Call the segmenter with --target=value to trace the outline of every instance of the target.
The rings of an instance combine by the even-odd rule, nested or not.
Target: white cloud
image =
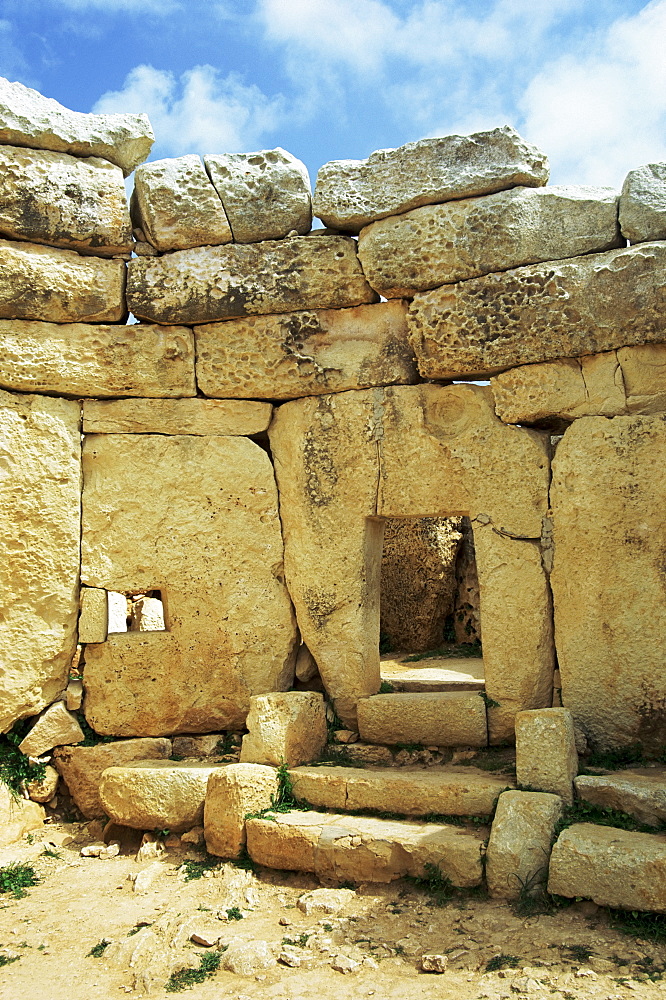
[[[255,85],[246,86],[236,74],[221,76],[213,66],[197,66],[182,74],[178,81],[172,73],[146,65],[139,65],[129,73],[121,90],[104,93],[92,109],[99,113],[128,112],[146,112],[150,118],[156,137],[154,155],[181,155],[192,152],[197,153],[243,151],[261,146],[265,136],[275,131],[283,118],[283,100],[280,96],[269,98]]]
[[[550,155],[553,181],[608,184],[619,187],[628,170],[645,162],[666,159],[666,0],[655,0],[633,17],[621,18],[589,40],[585,53],[563,56],[545,65],[527,87],[521,104],[524,114],[524,131],[531,140],[537,142]]]

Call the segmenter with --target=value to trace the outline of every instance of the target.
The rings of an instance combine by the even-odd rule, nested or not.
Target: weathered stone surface
[[[226,858],[237,858],[242,854],[246,843],[246,816],[270,807],[278,789],[277,771],[272,767],[259,764],[240,763],[231,764],[212,773],[209,779],[204,810],[204,829],[207,849],[209,853]]]
[[[71,111],[57,102],[18,82],[12,82],[0,77],[0,143],[69,153],[80,156],[98,156],[110,161],[122,168],[126,176],[149,155],[154,139],[153,132],[147,114],[90,114]]]
[[[278,963],[274,953],[277,948],[262,940],[233,940],[228,946],[222,958],[222,968],[229,972],[244,976],[252,976],[261,971],[273,967]]]
[[[345,309],[298,312],[272,316],[252,317],[196,327],[197,379],[201,390],[209,396],[287,399],[379,385],[416,382],[418,377],[414,356],[407,339],[406,304],[399,302],[385,302]]]
[[[555,826],[563,811],[562,799],[558,795],[536,792],[507,791],[500,796],[489,839],[486,858],[486,872],[489,894],[494,897],[516,899],[523,893],[534,890],[547,881],[549,856],[555,835]]]
[[[344,308],[377,301],[377,296],[366,282],[356,255],[356,243],[348,237],[301,238],[252,244],[197,248],[179,251],[157,258],[139,258],[131,261],[128,270],[127,300],[129,309],[135,316],[161,323],[175,324],[192,323],[199,324],[245,316],[316,309]]]
[[[43,151],[0,145],[0,233],[3,237],[63,247],[100,256],[130,254],[132,241],[131,225],[121,169],[99,158],[76,158],[63,153]]]
[[[647,164],[629,172],[624,182],[619,203],[619,216],[622,233],[632,244],[645,241],[666,239],[666,162]]]
[[[82,742],[84,738],[83,732],[75,716],[67,710],[63,702],[59,701],[51,705],[40,715],[28,734],[19,745],[19,750],[27,756],[38,757],[57,746],[76,744]]]
[[[188,830],[202,822],[207,783],[210,775],[221,765],[205,765],[199,762],[177,762],[152,760],[108,767],[103,773],[99,786],[99,795],[106,814],[117,823],[138,829],[149,830],[169,828],[173,833]]]
[[[282,575],[282,543],[273,470],[266,452],[250,440],[241,437],[108,434],[87,436],[84,444],[83,543],[83,583],[121,593],[146,593],[158,589],[164,604],[167,632],[127,632],[86,648],[86,716],[97,732],[122,736],[153,736],[241,729],[253,694],[288,689],[292,680],[297,637],[291,604]]]
[[[603,808],[611,808],[632,815],[642,823],[656,827],[666,821],[666,770],[662,768],[634,768],[603,775],[580,775],[574,779],[577,796],[586,801]]]
[[[299,680],[305,683],[311,680],[318,675],[319,671],[315,660],[308,648],[306,644],[302,643],[297,654],[295,666],[295,677]]]
[[[0,781],[0,848],[20,840],[26,833],[42,829],[44,824],[45,814],[44,807],[35,802],[14,797],[6,784]]]
[[[83,685],[81,679],[71,679],[67,685],[65,692],[65,705],[68,710],[74,712],[78,711],[81,707],[83,696]]]
[[[91,820],[105,816],[105,810],[99,795],[99,785],[104,771],[110,767],[119,767],[137,761],[168,759],[172,751],[171,742],[167,739],[144,738],[104,743],[89,747],[64,747],[57,750],[54,755],[55,766],[65,782],[74,801],[84,816]]]
[[[269,764],[277,766],[284,762],[292,766],[311,762],[319,756],[326,742],[327,736],[325,709],[323,697],[319,692],[292,691],[281,693],[273,693],[257,696],[251,699],[246,723],[249,733],[243,737],[240,759],[243,763]]]
[[[268,429],[273,409],[271,404],[246,400],[210,400],[198,398],[185,399],[166,399],[86,400],[83,405],[83,433],[108,433],[144,434],[245,436],[260,433]]]
[[[181,757],[194,757],[198,758],[219,755],[219,745],[224,739],[224,733],[215,733],[196,736],[176,736],[172,741],[172,753]]]
[[[480,884],[482,879],[482,833],[448,825],[386,820],[337,814],[289,812],[266,819],[255,818],[247,820],[247,849],[254,862],[279,869],[313,872],[321,877],[337,881],[349,879],[355,881],[388,882],[406,875],[423,875],[425,863],[435,864],[455,885],[468,887]]]
[[[368,742],[391,745],[399,743],[420,743],[424,745],[432,744],[438,746],[485,746],[488,740],[485,703],[478,693],[458,692],[381,694],[361,700],[358,705],[358,727],[361,738]]]
[[[515,721],[516,749],[516,772],[518,784],[533,790],[557,794],[570,806],[573,802],[573,780],[579,770],[572,713],[566,708],[551,708],[518,712]]]
[[[163,159],[144,164],[137,169],[131,205],[132,223],[141,229],[147,241],[159,251],[165,251],[231,243],[232,234],[222,203],[207,175],[199,156],[192,154],[176,158]]]
[[[564,896],[589,898],[598,904],[622,909],[666,912],[666,836],[632,832],[614,828],[584,823],[571,826],[563,831],[553,849],[550,865],[548,887],[549,892]]]
[[[544,264],[531,265],[416,294],[408,314],[410,339],[416,353],[421,374],[427,378],[484,377],[514,366],[610,350],[621,346],[666,341],[666,318],[663,307],[666,243],[646,243],[639,246]]]
[[[519,187],[478,198],[471,198],[415,209],[408,213],[374,222],[360,232],[358,246],[359,259],[369,283],[382,295],[389,298],[413,296],[415,292],[523,265],[601,251],[624,245],[617,222],[617,194],[613,188],[574,186],[554,186],[542,188]]]
[[[452,613],[456,588],[455,571],[457,551],[462,537],[460,529],[461,518],[422,518],[411,520],[388,518],[385,523],[382,556],[381,577],[380,632],[390,640],[390,649],[408,652],[418,652],[435,649],[442,644],[445,619]]]
[[[639,742],[659,753],[666,737],[666,665],[660,651],[666,622],[664,601],[663,552],[666,545],[663,468],[666,461],[666,425],[662,416],[619,416],[611,420],[590,416],[574,422],[558,445],[553,467],[552,500],[555,550],[552,578],[557,648],[562,681],[562,699],[594,747],[606,748]]]
[[[24,243],[0,240],[0,318],[42,320],[61,323],[94,322],[115,322],[123,319],[126,314],[124,297],[125,279],[125,265],[123,261],[80,256],[73,251]]]
[[[547,183],[549,171],[547,157],[531,144],[524,141],[512,127],[503,127],[470,135],[425,139],[394,149],[377,150],[365,160],[344,160],[328,162],[318,171],[313,204],[314,214],[328,226],[355,232],[372,221],[399,214],[420,206],[490,193],[519,185],[539,187]]]
[[[50,765],[45,765],[44,777],[40,780],[26,783],[26,789],[32,802],[46,803],[50,801],[56,793],[58,787],[59,775],[56,769]]]
[[[368,809],[385,810],[389,804],[392,812],[409,816],[448,815],[486,816],[492,814],[499,795],[511,782],[504,776],[493,775],[473,767],[457,768],[439,768],[431,771],[387,770],[375,771],[360,768],[327,766],[323,767],[301,767],[289,771],[295,796],[317,807],[355,810]]]
[[[629,413],[651,414],[666,410],[666,344],[648,344],[631,347],[623,347],[616,352],[622,372],[626,397],[626,408]]]
[[[308,233],[311,227],[312,213],[309,175],[304,163],[281,147],[251,153],[206,155],[204,159],[206,169],[226,211],[235,242],[244,243],[279,239],[294,231],[302,235]]]
[[[80,601],[81,609],[78,625],[79,643],[97,643],[106,641],[108,632],[108,610],[107,591],[102,589],[83,587],[81,591]]]
[[[195,396],[194,363],[194,344],[191,330],[181,327],[68,324],[0,320],[0,385],[8,389],[63,394],[77,397],[138,396]]]
[[[0,622],[0,731],[5,731],[19,718],[37,714],[64,689],[71,660],[75,652],[78,603],[81,462],[80,453],[80,408],[77,403],[53,398],[14,395],[0,391],[0,461],[3,471],[0,481]]]
[[[351,889],[339,889],[321,888],[305,893],[298,898],[297,905],[298,909],[307,916],[333,914],[339,912],[356,897],[356,892]]]

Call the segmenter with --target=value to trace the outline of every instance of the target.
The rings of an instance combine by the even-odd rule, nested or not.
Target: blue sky
[[[619,186],[628,170],[642,163],[666,159],[666,0],[278,0],[0,0],[0,75],[20,81],[78,111],[146,111],[158,137],[150,159],[193,152],[245,151],[282,145],[306,162],[313,181],[318,167],[329,159],[365,157],[374,149],[395,146],[424,136],[463,133],[510,123],[550,155],[552,183],[595,183]]]

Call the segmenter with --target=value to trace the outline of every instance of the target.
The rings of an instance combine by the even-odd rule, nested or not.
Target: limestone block
[[[647,414],[660,412],[666,410],[666,344],[648,344],[621,348],[616,352],[622,372],[626,396],[626,408],[629,413],[640,413]]]
[[[315,660],[307,646],[303,643],[300,647],[296,658],[295,667],[295,675],[297,679],[305,683],[311,680],[318,675],[319,671]]]
[[[97,643],[106,641],[108,632],[108,607],[106,590],[94,588],[83,587],[81,591],[81,611],[78,625],[79,643]]]
[[[46,765],[44,776],[41,780],[27,783],[26,788],[32,802],[46,803],[50,801],[56,793],[59,780],[59,775],[56,769],[50,765]]]
[[[389,298],[413,296],[415,292],[523,265],[606,250],[623,245],[617,221],[617,193],[611,188],[562,185],[540,188],[518,187],[479,198],[467,198],[440,205],[428,205],[404,214],[374,222],[360,232],[358,245],[359,259],[369,283],[382,295]]]
[[[414,693],[382,694],[361,700],[358,705],[358,725],[361,738],[368,742],[391,745],[399,743],[417,743],[440,746],[486,746],[488,741],[485,703],[477,692],[418,692]]]
[[[146,325],[109,325],[65,324],[0,320],[0,385],[13,390],[58,393],[79,397],[166,396],[195,396],[194,363],[194,344],[191,330],[181,327],[162,327]]]
[[[122,593],[146,594],[159,589],[164,606],[167,632],[123,632],[86,648],[86,716],[96,732],[121,736],[154,736],[242,729],[252,695],[291,687],[297,639],[292,607],[283,578],[283,550],[274,472],[265,450],[243,437],[146,434],[89,435],[84,442],[82,576],[84,584]]]
[[[548,891],[562,896],[590,898],[597,904],[621,909],[666,912],[666,836],[661,835],[631,832],[615,828],[584,823],[571,826],[563,831],[553,849],[549,872]]]
[[[70,680],[65,691],[65,705],[68,710],[74,712],[78,711],[81,707],[83,696],[83,685],[81,680]]]
[[[416,294],[408,314],[410,337],[422,376],[429,378],[485,377],[513,366],[611,350],[621,346],[666,341],[666,317],[662,307],[666,243],[646,243],[639,246],[543,264],[529,265]]]
[[[0,234],[7,238],[59,246],[99,256],[130,254],[132,243],[131,225],[121,169],[98,157],[78,158],[63,153],[0,145]]]
[[[362,768],[325,766],[327,767],[300,767],[289,771],[296,797],[316,807],[356,810],[368,809],[385,810],[389,804],[392,812],[409,816],[445,815],[486,816],[492,814],[499,795],[507,788],[507,776],[497,776],[473,767],[458,768],[450,767],[427,771],[415,771],[388,769],[374,771]]]
[[[0,391],[0,521],[2,528],[0,535],[0,731],[6,731],[17,719],[37,714],[63,691],[76,645],[79,561],[81,464],[80,447],[80,408],[78,403],[48,397],[15,395]]]
[[[257,402],[249,400],[210,400],[198,398],[180,399],[86,400],[83,405],[83,433],[170,434],[240,436],[259,434],[267,429],[271,419],[272,407],[269,403]]]
[[[555,552],[551,582],[554,598],[556,643],[562,682],[562,699],[594,748],[609,748],[641,742],[644,747],[659,754],[666,738],[666,665],[660,651],[666,625],[662,557],[666,544],[663,467],[666,460],[666,426],[661,416],[618,416],[611,420],[590,416],[574,422],[560,441],[553,464],[552,505]]]
[[[240,758],[243,763],[269,764],[277,766],[283,763],[295,766],[313,761],[319,756],[327,740],[326,716],[323,697],[320,692],[292,691],[281,693],[271,693],[252,698],[246,724],[249,731],[243,738]]]
[[[351,889],[339,889],[321,888],[302,894],[297,901],[297,908],[307,916],[333,915],[339,912],[356,898],[356,892]]]
[[[560,796],[570,806],[573,802],[573,780],[578,771],[578,758],[575,741],[573,717],[568,708],[546,708],[519,712],[515,720],[516,748],[516,772],[518,784],[533,790],[553,793]]]
[[[165,627],[163,603],[160,598],[148,597],[142,597],[137,600],[132,602],[132,622],[128,630],[133,631],[145,632],[150,631],[164,631]]]
[[[483,876],[482,867],[483,833],[449,825],[388,820],[331,813],[291,812],[275,815],[270,819],[253,818],[247,821],[247,848],[252,859],[259,864],[281,869],[313,872],[321,878],[334,881],[389,882],[406,875],[422,876],[425,864],[435,864],[456,886],[469,887],[480,884]]]
[[[159,251],[165,251],[231,243],[232,235],[222,203],[207,175],[199,156],[192,154],[175,158],[163,159],[144,164],[136,170],[135,185],[131,203],[132,223],[142,230],[148,242]]]
[[[108,625],[107,630],[109,634],[126,633],[128,630],[127,624],[128,614],[128,600],[125,594],[109,591],[107,594],[107,611]]]
[[[176,736],[172,741],[172,753],[181,757],[194,757],[198,758],[219,755],[219,744],[224,738],[224,733],[215,733],[198,736]]]
[[[42,320],[61,323],[94,322],[114,322],[124,319],[126,312],[124,297],[125,279],[125,265],[123,261],[81,256],[73,251],[24,243],[19,243],[0,240],[0,318]]]
[[[641,823],[657,827],[666,822],[666,775],[663,768],[633,768],[602,775],[579,775],[574,781],[576,792],[578,797],[602,808],[611,808],[632,815]]]
[[[647,164],[629,172],[623,184],[619,205],[619,216],[622,233],[632,244],[645,241],[666,239],[666,162]]]
[[[535,792],[507,791],[500,796],[489,839],[486,858],[486,875],[489,893],[493,897],[516,899],[525,891],[529,892],[547,881],[550,854],[555,835],[555,826],[563,811],[562,799],[558,795]]]
[[[533,145],[524,141],[512,127],[503,127],[466,136],[452,136],[424,139],[393,149],[378,150],[365,160],[344,160],[328,162],[318,172],[313,203],[314,214],[328,226],[354,232],[371,222],[421,206],[490,193],[519,185],[538,187],[547,183],[549,171],[547,157]]]
[[[71,111],[57,102],[20,83],[0,78],[0,143],[68,153],[79,156],[98,156],[118,165],[126,176],[149,155],[154,139],[153,132],[147,114],[90,114]]]
[[[208,853],[227,858],[237,858],[242,854],[246,843],[246,815],[256,813],[271,806],[273,797],[278,793],[277,771],[272,767],[249,763],[231,764],[212,773],[209,779],[204,812],[204,829]]]
[[[418,377],[414,356],[407,340],[406,303],[384,302],[347,309],[316,310],[279,315],[251,317],[196,327],[197,361],[197,378],[200,389],[209,396],[287,399],[394,383],[414,383]]]
[[[279,239],[294,231],[302,235],[310,231],[312,219],[310,181],[306,165],[284,149],[278,148],[250,153],[208,155],[203,158],[206,169],[226,211],[235,242],[244,243]]]
[[[228,972],[249,977],[274,966],[278,963],[274,953],[277,953],[277,948],[262,940],[252,940],[248,941],[234,940],[229,945],[224,953],[222,960],[222,968]]]
[[[377,296],[366,282],[356,255],[356,243],[347,237],[334,236],[315,239],[301,238],[244,245],[235,244],[225,247],[207,247],[178,251],[159,258],[137,258],[128,265],[127,306],[135,316],[161,323],[175,324],[188,323],[201,324],[245,316],[315,309],[343,308],[377,301]]]
[[[136,761],[168,759],[172,751],[171,742],[167,739],[145,738],[103,743],[88,747],[62,747],[54,753],[54,765],[65,782],[74,801],[84,816],[90,819],[100,818],[106,814],[99,795],[99,785],[104,771],[110,767],[120,767]]]
[[[69,745],[83,742],[84,734],[75,716],[67,710],[63,702],[58,701],[48,707],[40,715],[28,734],[19,745],[19,750],[27,756],[38,757],[57,746]]]
[[[45,816],[45,809],[37,803],[13,796],[7,785],[0,781],[0,847],[4,847],[22,839],[27,833],[43,829]]]
[[[142,830],[168,829],[175,833],[185,831],[202,824],[207,783],[210,776],[221,765],[209,765],[189,761],[177,762],[153,760],[144,760],[125,765],[110,766],[103,772],[99,786],[99,796],[106,814],[117,823]]]

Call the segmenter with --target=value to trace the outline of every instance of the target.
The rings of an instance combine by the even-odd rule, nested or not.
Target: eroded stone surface
[[[573,780],[578,797],[602,808],[610,808],[632,815],[642,823],[656,827],[666,821],[666,775],[662,767],[624,770],[602,775],[580,775]]]
[[[44,246],[0,240],[0,319],[40,320],[61,323],[98,322],[117,322],[127,315],[124,298],[125,280],[125,265],[123,261],[84,257],[72,251]]]
[[[80,406],[67,400],[0,392],[0,462],[3,472],[0,482],[0,520],[3,526],[0,541],[0,730],[5,731],[19,718],[37,714],[63,690],[77,640],[81,465],[80,450]]]
[[[199,156],[190,154],[181,157],[159,160],[144,164],[137,169],[131,207],[133,224],[141,229],[148,242],[159,251],[177,250],[200,246],[220,245],[231,242],[232,234],[222,203],[207,175]]]
[[[54,393],[77,397],[168,396],[184,397],[196,395],[194,372],[194,344],[191,330],[181,327],[63,324],[14,320],[0,320],[0,386],[18,391]]]
[[[551,581],[554,596],[557,651],[562,681],[562,699],[595,747],[610,747],[638,742],[659,752],[666,735],[666,670],[660,649],[666,621],[662,560],[665,543],[663,470],[666,459],[666,425],[662,416],[620,416],[612,419],[585,417],[574,422],[559,443],[553,465],[552,500],[555,552]]]
[[[555,826],[563,811],[562,799],[558,795],[536,792],[508,791],[500,796],[490,833],[486,861],[486,872],[489,894],[494,897],[516,899],[535,890],[547,881],[549,857],[555,834]]]
[[[86,716],[97,732],[125,736],[155,736],[242,728],[252,694],[283,690],[291,684],[297,635],[291,606],[282,575],[282,543],[273,470],[266,453],[252,441],[241,437],[107,434],[87,436],[84,447],[83,583],[122,593],[162,592],[167,632],[122,632],[86,649]]]
[[[619,212],[622,234],[632,243],[666,239],[666,162],[647,164],[629,172],[624,182],[619,203]]]
[[[38,718],[30,731],[19,745],[20,751],[27,756],[38,757],[57,746],[76,744],[82,742],[84,738],[83,732],[75,715],[69,712],[62,701],[58,701],[48,707]]]
[[[213,184],[225,208],[235,242],[244,243],[280,239],[293,230],[302,235],[308,233],[311,227],[312,213],[309,175],[304,163],[281,147],[249,153],[229,153],[204,156],[204,163]]]
[[[468,198],[440,205],[417,208],[406,214],[381,220],[363,229],[359,236],[359,258],[368,281],[382,295],[389,298],[413,296],[415,292],[523,265],[606,250],[623,245],[617,219],[617,194],[613,188],[573,186],[519,187],[478,198]]]
[[[57,102],[18,82],[12,82],[0,77],[0,143],[63,152],[85,157],[99,156],[121,167],[126,176],[149,155],[154,139],[153,132],[147,114],[89,114],[72,111]]]
[[[44,807],[35,802],[26,800],[21,797],[15,797],[5,783],[0,781],[0,848],[20,840],[29,832],[43,830],[45,815]]]
[[[377,301],[377,296],[366,282],[356,255],[354,240],[344,237],[327,236],[314,239],[304,237],[256,244],[207,247],[178,251],[160,258],[138,258],[129,263],[127,296],[128,308],[136,316],[156,322],[172,324],[189,323],[200,324],[244,316],[318,309],[343,308]]]
[[[622,372],[626,398],[626,406],[629,413],[638,413],[649,414],[666,410],[666,344],[647,344],[631,347],[623,347],[616,352]]]
[[[361,739],[368,742],[392,745],[403,743],[442,746],[485,746],[488,740],[485,703],[477,692],[420,692],[416,693],[381,694],[361,700],[358,705],[358,726]]]
[[[199,762],[178,762],[151,760],[109,767],[104,771],[99,786],[99,795],[106,815],[119,824],[143,830],[168,829],[174,832],[185,831],[202,824],[207,783],[210,775],[221,765],[206,765]]]
[[[546,184],[549,172],[547,157],[534,146],[524,141],[512,127],[504,127],[467,136],[452,136],[419,140],[395,149],[378,150],[365,160],[342,160],[328,162],[318,172],[313,203],[314,214],[328,226],[355,232],[372,221],[425,205],[489,193],[520,185],[537,187]]]
[[[272,414],[272,405],[254,401],[218,400],[196,399],[131,399],[119,401],[85,400],[83,407],[83,429],[85,433],[169,434],[238,436],[257,434],[267,430]]]
[[[297,312],[280,315],[251,317],[196,327],[197,377],[200,388],[208,396],[286,399],[394,383],[414,383],[418,378],[415,359],[407,339],[406,303],[386,302],[343,309]]]
[[[408,313],[410,339],[416,353],[421,374],[427,378],[484,377],[514,366],[606,351],[628,345],[666,341],[666,321],[663,305],[666,243],[646,243],[639,246],[510,270],[417,294]]]
[[[236,858],[241,855],[246,843],[245,823],[247,815],[256,813],[271,806],[272,802],[278,791],[277,769],[262,764],[240,763],[231,764],[212,773],[209,779],[204,812],[204,827],[207,849],[210,853],[226,858]]]
[[[244,762],[279,766],[282,762],[292,766],[311,762],[319,756],[326,742],[327,736],[325,709],[323,697],[319,692],[292,691],[281,693],[272,693],[254,697],[251,701],[246,723],[249,733],[243,737],[240,760]]]
[[[573,716],[567,708],[550,708],[518,712],[515,721],[516,747],[516,774],[519,785],[535,790],[557,794],[570,806],[573,802],[573,780],[578,771],[578,759],[574,731]]]
[[[121,169],[98,157],[78,158],[66,154],[0,145],[0,234],[7,238],[65,247],[100,256],[130,253],[132,241],[131,226]]]

